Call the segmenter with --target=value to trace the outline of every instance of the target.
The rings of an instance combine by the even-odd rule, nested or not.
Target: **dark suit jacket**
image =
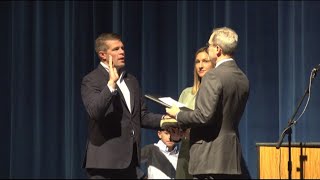
[[[238,127],[241,117],[245,108],[249,93],[249,82],[246,76],[238,67],[235,61],[228,61],[221,64],[217,67],[207,72],[203,78],[196,98],[195,111],[182,111],[177,115],[177,119],[180,125],[191,127],[190,138],[191,147],[190,150],[189,173],[193,175],[202,174],[241,174],[243,168],[241,147],[239,138]]]
[[[127,106],[123,95],[121,92],[119,87],[117,85],[117,91],[111,93],[107,85],[109,78],[109,74],[100,63],[97,68],[84,77],[82,81],[81,90],[82,99],[85,107],[89,115],[88,138],[88,142],[86,152],[86,156],[83,164],[85,168],[119,169],[123,169],[128,167],[132,159],[133,147],[133,143],[137,144],[138,163],[140,160],[140,145],[141,127],[159,129],[160,123],[161,115],[148,112],[143,99],[137,79],[133,76],[131,74],[125,73],[123,78],[130,92],[130,99],[132,110],[131,114]]]

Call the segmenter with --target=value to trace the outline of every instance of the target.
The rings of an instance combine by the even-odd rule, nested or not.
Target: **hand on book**
[[[163,129],[168,129],[170,127],[178,127],[178,123],[176,119],[169,118],[171,119],[162,119],[160,122],[160,127]]]

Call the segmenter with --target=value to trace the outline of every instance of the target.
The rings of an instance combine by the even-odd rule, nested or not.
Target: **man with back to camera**
[[[249,93],[249,81],[247,77],[237,65],[233,58],[238,42],[238,36],[235,31],[227,27],[223,27],[214,29],[208,41],[208,51],[210,59],[216,60],[216,67],[208,71],[202,79],[196,98],[195,110],[191,111],[180,111],[180,109],[174,106],[170,108],[166,108],[166,112],[171,116],[176,118],[177,122],[180,127],[191,127],[190,138],[190,149],[189,172],[196,179],[225,179],[251,178],[242,155],[242,151],[240,143],[238,127],[248,99]]]

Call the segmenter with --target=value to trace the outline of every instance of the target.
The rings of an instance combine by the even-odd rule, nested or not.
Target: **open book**
[[[170,97],[163,97],[147,94],[146,93],[145,97],[164,106],[168,108],[172,107],[174,105],[180,108],[180,110],[192,110],[182,103],[179,102],[175,100]]]

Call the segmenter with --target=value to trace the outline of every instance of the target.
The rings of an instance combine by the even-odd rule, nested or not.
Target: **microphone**
[[[316,73],[317,72],[318,72],[320,68],[320,64],[318,64],[315,68],[314,67],[312,71]]]

